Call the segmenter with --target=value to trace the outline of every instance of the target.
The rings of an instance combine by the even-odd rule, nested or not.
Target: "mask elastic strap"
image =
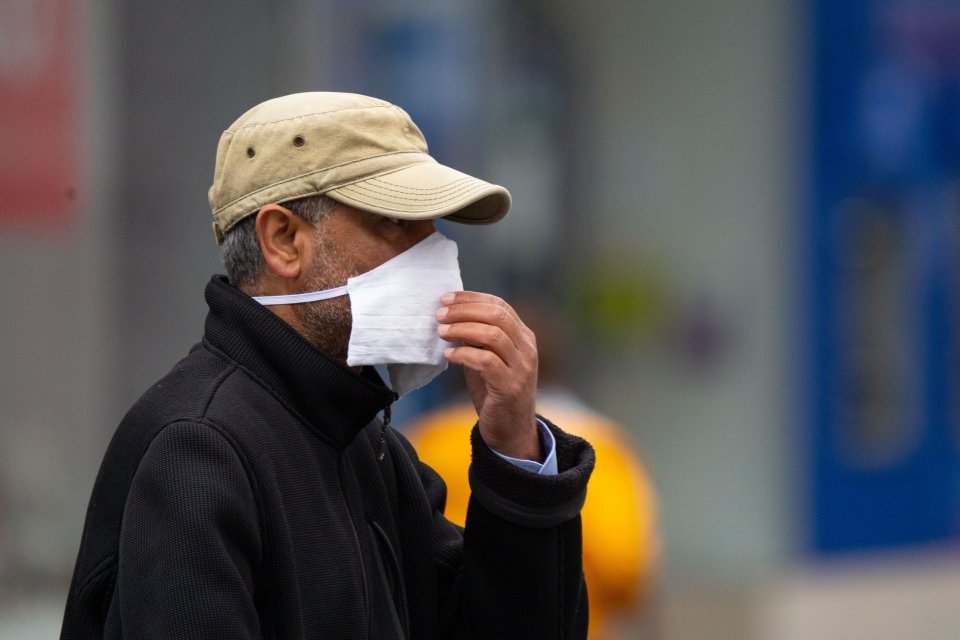
[[[252,297],[253,300],[265,306],[289,304],[295,304],[318,301],[347,295],[348,289],[346,285],[335,288],[321,291],[284,295],[262,296],[256,296]]]

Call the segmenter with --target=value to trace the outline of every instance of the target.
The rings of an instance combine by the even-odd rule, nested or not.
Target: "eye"
[[[400,226],[403,224],[403,221],[397,218],[387,217],[388,220],[394,224]]]

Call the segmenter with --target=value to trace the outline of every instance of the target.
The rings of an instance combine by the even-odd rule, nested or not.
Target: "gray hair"
[[[265,264],[258,240],[255,223],[256,214],[251,214],[244,218],[226,233],[221,249],[221,258],[231,284],[237,287],[254,285],[260,277]],[[321,195],[307,197],[282,203],[282,205],[314,226],[340,204],[336,200]]]

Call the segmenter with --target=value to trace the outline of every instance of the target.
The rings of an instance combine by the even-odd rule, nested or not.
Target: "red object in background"
[[[69,0],[3,0],[0,4],[0,146],[0,229],[13,227],[60,226],[74,214],[77,185],[77,123],[75,23],[72,11],[75,4]]]

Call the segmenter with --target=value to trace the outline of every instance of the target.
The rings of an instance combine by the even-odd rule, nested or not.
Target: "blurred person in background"
[[[568,372],[572,334],[561,313],[535,301],[518,302],[515,307],[537,336],[539,359],[538,413],[551,416],[569,432],[586,438],[596,450],[596,466],[591,477],[589,493],[581,514],[583,529],[583,563],[589,599],[590,615],[589,637],[594,640],[622,637],[621,632],[642,617],[657,578],[661,545],[658,528],[657,499],[653,484],[638,452],[623,428],[584,403],[571,389]],[[472,404],[465,398],[414,418],[405,431],[423,461],[439,473],[446,483],[448,490],[446,517],[459,524],[465,523],[471,493],[468,475],[471,454],[465,435],[473,410]]]
[[[509,305],[492,295],[461,291],[456,245],[435,231],[431,220],[440,217],[472,224],[494,223],[508,213],[508,191],[441,165],[429,156],[422,134],[404,111],[383,101],[351,94],[307,93],[268,100],[245,113],[221,136],[209,199],[228,277],[215,276],[205,289],[209,312],[202,341],[134,405],[115,432],[94,487],[64,618],[62,638],[585,638],[588,606],[581,572],[581,510],[594,460],[591,445],[535,415],[538,357],[535,337]],[[463,529],[443,517],[446,487],[403,436],[390,427],[390,405],[401,395],[428,382],[451,362],[462,366],[474,407],[471,476],[473,495]],[[371,365],[387,364],[389,387]]]

